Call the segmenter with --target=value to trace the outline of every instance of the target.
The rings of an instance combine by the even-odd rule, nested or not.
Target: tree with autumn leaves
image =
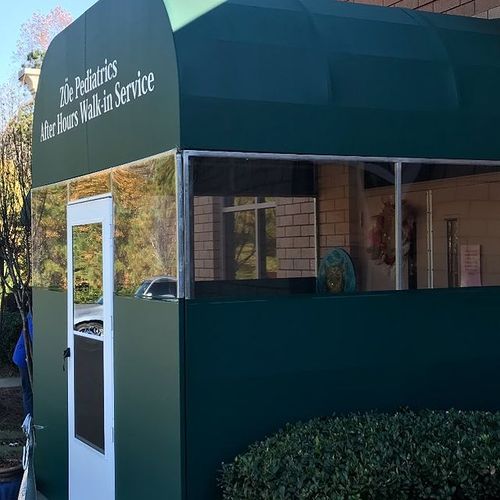
[[[0,287],[2,312],[5,304],[5,298],[8,294],[15,303],[22,319],[27,354],[30,359],[31,347],[27,333],[27,316],[31,309],[30,283],[31,279],[31,232],[30,209],[32,142],[33,101],[15,80],[0,86]],[[40,68],[46,51],[53,37],[71,22],[71,16],[58,6],[47,14],[36,13],[22,26],[19,40],[14,58],[19,66]]]
[[[2,307],[8,294],[12,297],[21,315],[24,331],[27,323],[27,314],[31,308],[30,285],[30,233],[29,208],[29,195],[31,187],[31,139],[32,103],[20,107],[10,120],[3,124],[0,140],[0,279]],[[9,102],[4,93],[0,107],[0,113],[5,114],[5,107],[9,107]]]
[[[52,40],[55,36],[72,22],[72,18],[70,14],[61,7],[56,7],[46,14],[43,14],[39,12],[35,12],[30,19],[21,26],[21,32],[14,57],[22,66],[40,68],[45,54]]]

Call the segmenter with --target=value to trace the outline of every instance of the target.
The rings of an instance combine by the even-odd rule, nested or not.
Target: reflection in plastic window
[[[74,226],[72,233],[73,259],[73,306],[74,330],[79,332],[102,337],[104,330],[103,323],[104,319],[103,312],[103,274],[102,223]]]
[[[72,201],[95,196],[106,194],[111,192],[111,171],[107,169],[107,171],[94,174],[76,179],[69,182],[69,200]]]
[[[163,300],[176,298],[177,293],[177,283],[175,279],[166,277],[159,277],[157,278],[144,280],[135,293],[135,298]]]
[[[313,163],[278,160],[243,160],[228,158],[193,158],[194,215],[193,220],[195,295],[200,296],[306,293],[314,292],[317,263],[315,229],[315,196],[316,184]]]
[[[325,162],[216,158],[197,158],[193,160],[194,220],[194,256],[195,296],[221,296],[305,293],[341,293],[395,289],[396,252],[395,245],[395,208],[394,169],[391,163]]]
[[[176,190],[176,170],[175,155],[170,153],[153,159],[113,171],[113,194],[115,205],[115,290],[117,294],[138,297],[137,291],[145,281],[155,278],[164,278],[175,282],[177,277],[177,231]],[[152,298],[165,298],[160,296]]]
[[[66,240],[66,208],[69,200],[81,199],[111,192],[115,205],[115,290],[118,294],[139,297],[138,290],[148,280],[167,280],[170,293],[160,293],[151,298],[165,299],[176,295],[177,264],[176,175],[175,154],[171,152],[142,161],[53,185],[35,189],[32,195],[32,232],[33,242],[32,265],[33,269],[32,284],[38,287],[64,290],[67,286],[66,269],[67,263]]]
[[[36,287],[42,287],[57,290],[63,290],[67,287],[66,264],[67,254],[66,249],[67,243],[66,226],[67,185],[64,183],[34,190],[32,194],[32,243],[33,247],[32,258],[32,284]]]
[[[225,214],[225,252],[226,256],[225,263],[225,275],[226,279],[255,279],[260,277],[257,268],[257,254],[262,250],[257,246],[256,235],[256,221],[257,219],[255,210],[244,210]]]
[[[104,408],[104,363],[103,342],[92,338],[74,335],[74,360],[74,415],[75,437],[100,452],[105,453]]]
[[[496,167],[469,165],[429,164],[404,164],[402,186],[403,202],[408,208],[407,217],[403,219],[404,283],[406,288],[438,288],[500,285],[500,171]]]
[[[318,277],[319,282],[326,282],[321,288],[331,293],[388,290],[395,290],[396,253],[395,242],[395,209],[394,168],[390,163],[331,162],[317,166],[318,188],[318,228],[320,256],[327,264],[325,272]]]
[[[246,199],[244,204],[237,204],[242,198],[234,198],[235,203],[232,207],[226,200],[226,205],[223,210],[224,232],[224,247],[225,263],[224,274],[226,279],[250,279],[273,278],[277,276],[278,267],[276,241],[276,201],[267,201],[257,197]]]

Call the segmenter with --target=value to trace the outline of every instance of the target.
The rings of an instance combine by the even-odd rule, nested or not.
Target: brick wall
[[[194,244],[195,278],[198,281],[222,279],[222,264],[221,249],[222,211],[222,198],[205,196],[201,197],[194,197]]]
[[[500,0],[345,0],[359,3],[404,8],[457,15],[493,19],[500,18]]]
[[[276,242],[278,265],[277,278],[293,277],[307,277],[316,275],[315,215],[314,198],[278,198],[276,209]]]
[[[318,203],[319,225],[319,244],[320,256],[324,257],[329,250],[334,247],[343,247],[346,251],[350,252],[350,232],[349,223],[351,210],[349,204],[350,193],[349,184],[349,177],[350,169],[339,164],[334,166],[327,165],[319,167],[318,176]]]

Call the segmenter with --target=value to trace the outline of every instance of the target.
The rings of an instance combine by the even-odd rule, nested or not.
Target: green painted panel
[[[151,0],[145,5],[142,0],[101,0],[57,37],[50,46],[44,62],[36,101],[33,142],[33,182],[36,187],[127,163],[172,149],[179,145],[179,114],[177,65],[172,32],[163,0]],[[45,122],[58,124],[58,116],[61,112],[66,117],[76,114],[71,120],[77,125],[41,143],[41,127]],[[67,82],[73,93],[73,100],[62,107],[60,89]],[[99,110],[94,119],[84,121],[85,101]],[[149,74],[154,73],[154,80],[148,81]],[[78,77],[84,86],[77,84]]]
[[[183,461],[182,457],[181,382],[182,347],[180,334],[182,326],[180,302],[165,302],[116,297],[114,304],[115,332],[115,423],[116,459],[116,484],[117,500],[135,500],[141,498],[166,498],[174,500],[182,500]]]
[[[33,292],[34,324],[34,411],[36,424],[44,427],[37,432],[37,441],[35,463],[38,488],[51,500],[67,500],[68,490],[68,460],[67,389],[67,376],[63,369],[62,354],[67,345],[67,301],[66,294],[35,288]]]
[[[251,443],[275,431],[285,423],[333,413],[363,410],[390,410],[405,405],[416,408],[500,409],[500,319],[498,314],[499,288],[365,294],[340,297],[294,297],[243,301],[227,300],[195,300],[186,302],[186,470],[187,498],[191,500],[216,498],[216,474],[222,462],[231,460]]]
[[[116,476],[117,500],[153,498],[162,490],[166,498],[182,500],[183,467],[181,433],[181,372],[182,346],[180,306],[177,302],[142,301],[117,297],[115,301],[115,408]],[[37,433],[36,468],[38,487],[50,500],[67,500],[68,482],[67,375],[62,369],[62,353],[66,346],[66,293],[35,289],[33,298],[34,306],[35,412],[37,424],[45,427]]]

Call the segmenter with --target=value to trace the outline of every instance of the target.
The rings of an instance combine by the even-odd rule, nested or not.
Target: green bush
[[[7,376],[13,374],[17,374],[17,370],[15,366],[12,362],[12,355],[22,327],[22,321],[19,313],[5,311],[1,319],[0,340],[0,376]]]
[[[220,482],[224,500],[291,499],[475,499],[500,499],[500,413],[452,411],[445,412],[426,411],[419,413],[405,411],[394,414],[368,414],[326,418],[290,425],[265,441],[252,445],[246,453],[236,458],[232,464],[223,466]]]

